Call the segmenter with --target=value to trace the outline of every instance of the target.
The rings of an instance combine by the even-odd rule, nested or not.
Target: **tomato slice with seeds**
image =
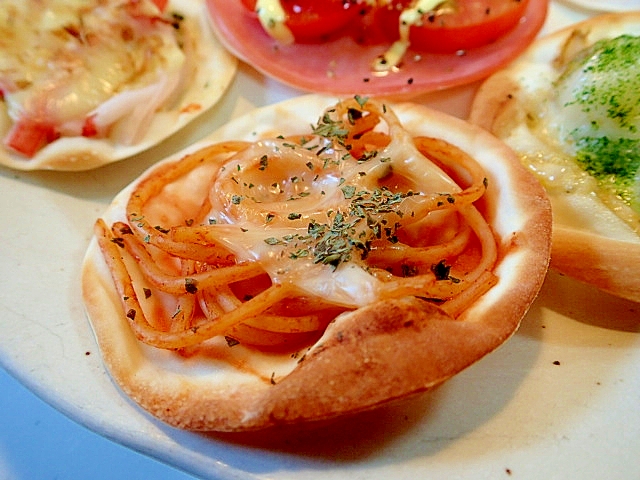
[[[241,3],[250,1],[254,5],[255,0],[206,0],[214,30],[228,50],[261,72],[297,89],[334,95],[351,95],[356,92],[362,95],[412,97],[420,94],[466,84],[482,79],[505,65],[526,49],[544,25],[550,0],[474,0],[482,5],[482,21],[464,25],[463,32],[475,32],[476,40],[459,44],[449,41],[448,48],[452,53],[433,52],[438,49],[421,50],[420,39],[415,39],[396,68],[382,73],[373,70],[374,62],[387,52],[399,35],[399,11],[387,27],[380,18],[393,12],[365,0],[351,1],[350,9],[355,10],[355,20],[340,31],[334,31],[327,39],[283,44],[266,32],[251,9]],[[495,16],[501,19],[508,18],[497,12],[509,12],[514,20],[505,23],[511,27],[495,41],[487,33],[483,40],[478,31],[491,33],[499,28],[489,21]],[[466,37],[454,26],[461,25],[469,13],[459,14],[458,23],[445,22],[445,26],[450,27],[444,34],[453,37]],[[468,0],[457,0],[456,5],[475,3]],[[442,39],[434,43],[442,45]],[[462,55],[458,50],[465,50]]]
[[[345,0],[279,0],[286,15],[285,23],[293,35],[296,41],[301,42],[320,40],[342,29],[355,19],[358,14],[357,1]],[[243,5],[251,12],[255,12],[257,0],[241,0]]]
[[[411,26],[409,39],[413,50],[438,53],[452,53],[480,47],[494,42],[511,30],[519,23],[527,8],[529,0],[457,0],[453,2],[446,1],[440,6],[435,8],[433,12],[425,13],[417,23]],[[383,31],[398,33],[400,12],[414,3],[410,0],[395,0],[391,6],[382,9],[383,13],[377,14],[383,24]]]

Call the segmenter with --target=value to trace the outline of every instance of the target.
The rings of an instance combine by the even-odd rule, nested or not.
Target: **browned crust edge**
[[[640,244],[633,244],[599,236],[586,232],[560,226],[555,226],[553,231],[551,267],[564,274],[576,279],[596,286],[604,291],[640,303]]]

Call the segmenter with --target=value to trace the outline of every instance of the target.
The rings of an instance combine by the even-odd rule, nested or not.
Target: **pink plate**
[[[291,45],[280,45],[264,31],[255,17],[242,4],[241,0],[207,0],[213,27],[222,42],[232,53],[261,72],[286,84],[305,91],[339,95],[359,94],[377,96],[409,97],[454,86],[466,84],[484,78],[508,63],[522,52],[536,36],[544,24],[548,7],[548,0],[531,0],[520,23],[511,31],[494,43],[467,51],[462,55],[407,52],[404,62],[398,71],[379,76],[373,73],[370,67],[375,58],[387,49],[389,45],[360,45],[349,36],[344,36],[322,43],[298,43]]]

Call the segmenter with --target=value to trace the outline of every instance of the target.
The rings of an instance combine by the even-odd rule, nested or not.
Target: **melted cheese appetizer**
[[[398,31],[399,39],[392,44],[386,52],[374,60],[371,67],[373,72],[387,72],[397,67],[403,59],[410,45],[410,27],[422,26],[424,15],[440,16],[443,11],[450,12],[453,8],[444,0],[417,0],[406,7],[397,7],[400,12],[398,23]],[[289,44],[295,41],[294,35],[286,24],[287,17],[280,0],[256,0],[255,10],[262,26],[267,33],[282,44]],[[369,8],[392,8],[389,0],[365,0],[360,3]],[[349,2],[345,2],[345,10],[349,8],[356,9],[358,1],[349,6]]]
[[[127,147],[142,144],[150,131],[157,112],[185,108],[195,112],[202,111],[204,106],[194,102],[190,106],[180,103],[196,82],[204,81],[202,73],[208,69],[200,66],[200,56],[210,51],[211,37],[193,16],[195,5],[183,10],[172,3],[164,12],[160,7],[164,2],[121,0],[62,1],[8,0],[0,12],[0,131],[3,136],[5,162],[30,168],[42,164],[38,154],[45,148],[61,139],[105,139],[110,143]],[[234,63],[228,60],[221,64],[220,80],[226,87],[228,71],[234,72]],[[82,163],[68,168],[83,168]]]
[[[556,237],[553,264],[562,271],[618,295],[640,301],[640,153],[640,16],[636,13],[621,15],[605,15],[582,23],[537,42],[526,55],[504,71],[489,79],[480,90],[472,108],[471,121],[490,129],[520,153],[525,164],[536,174],[551,196],[554,208]]]
[[[95,240],[87,255],[83,278],[85,301],[106,361],[119,384],[143,406],[173,425],[194,429],[243,430],[336,416],[372,407],[434,386],[495,348],[511,335],[542,284],[548,260],[551,210],[541,189],[501,142],[460,121],[408,103],[392,107],[359,97],[328,107],[308,132],[299,128],[304,122],[296,111],[326,106],[326,97],[306,97],[266,109],[228,126],[214,138],[222,140],[195,147],[179,159],[158,164],[121,194],[96,225]],[[164,372],[149,384],[138,367],[147,363]],[[185,382],[167,396],[173,381]],[[424,369],[414,369],[416,361],[425,362]],[[405,348],[413,353],[400,359]]]

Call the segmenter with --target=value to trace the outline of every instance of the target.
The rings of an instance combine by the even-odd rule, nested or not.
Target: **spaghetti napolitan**
[[[308,132],[262,138],[256,141],[224,141],[198,149],[173,162],[160,164],[131,187],[121,221],[97,220],[94,234],[117,293],[120,315],[140,342],[188,362],[205,357],[260,379],[263,385],[284,388],[325,346],[328,332],[347,318],[358,317],[375,305],[382,312],[407,302],[405,328],[414,328],[413,311],[454,325],[503,279],[499,265],[515,251],[523,250],[513,234],[505,236],[494,230],[494,200],[485,198],[492,185],[484,166],[464,150],[448,140],[409,132],[389,105],[357,96],[328,107]],[[277,422],[274,418],[231,423],[218,417],[205,422],[175,421],[155,412],[163,419],[187,428],[244,430]],[[539,287],[548,249],[548,225],[542,227],[536,241],[543,250],[535,253],[534,283],[525,287],[527,306]],[[512,333],[526,307],[521,303],[507,333],[475,358],[494,348]],[[330,416],[371,407],[363,401],[333,413],[311,414],[311,418]],[[275,356],[289,359],[287,366],[265,368],[261,359],[273,360]],[[548,224],[548,209],[543,198],[537,211]],[[418,391],[449,376],[445,375],[410,389]],[[85,284],[85,294],[91,315],[92,303]],[[346,346],[349,328],[339,335]],[[377,323],[369,335],[376,338]]]
[[[411,139],[391,110],[370,100],[350,100],[326,111],[310,135],[262,141],[251,145],[238,142],[223,143],[191,154],[138,186],[127,203],[128,224],[115,224],[110,231],[101,221],[96,229],[102,251],[109,260],[131,325],[142,341],[161,348],[180,348],[196,344],[220,334],[246,341],[236,327],[249,318],[263,331],[282,331],[282,323],[292,324],[285,331],[297,332],[296,318],[321,315],[327,304],[346,311],[380,299],[413,295],[428,298],[455,316],[498,281],[492,272],[497,256],[497,245],[489,227],[473,204],[483,195],[487,180],[474,160],[448,143],[424,137]],[[199,168],[204,163],[211,164],[212,182],[208,197],[191,201],[201,204],[195,212],[180,210],[181,223],[164,225],[161,219],[147,213],[147,207],[177,180]],[[163,327],[152,327],[127,268],[115,248],[121,248],[137,262],[149,298],[156,291],[173,296],[177,307],[164,310]],[[469,185],[455,183],[442,168],[452,155],[472,178]],[[275,316],[269,312],[305,295],[315,300],[290,316]],[[270,285],[254,296],[236,285],[241,281],[254,283],[265,274],[270,277]],[[216,300],[221,286],[234,286],[223,300]],[[342,285],[333,292],[325,290],[328,283]],[[327,322],[313,321],[319,331]],[[376,130],[380,122],[386,123],[386,131]],[[195,299],[195,305],[185,308],[183,303]],[[319,312],[311,304],[321,303]],[[153,309],[156,318],[162,309]]]

